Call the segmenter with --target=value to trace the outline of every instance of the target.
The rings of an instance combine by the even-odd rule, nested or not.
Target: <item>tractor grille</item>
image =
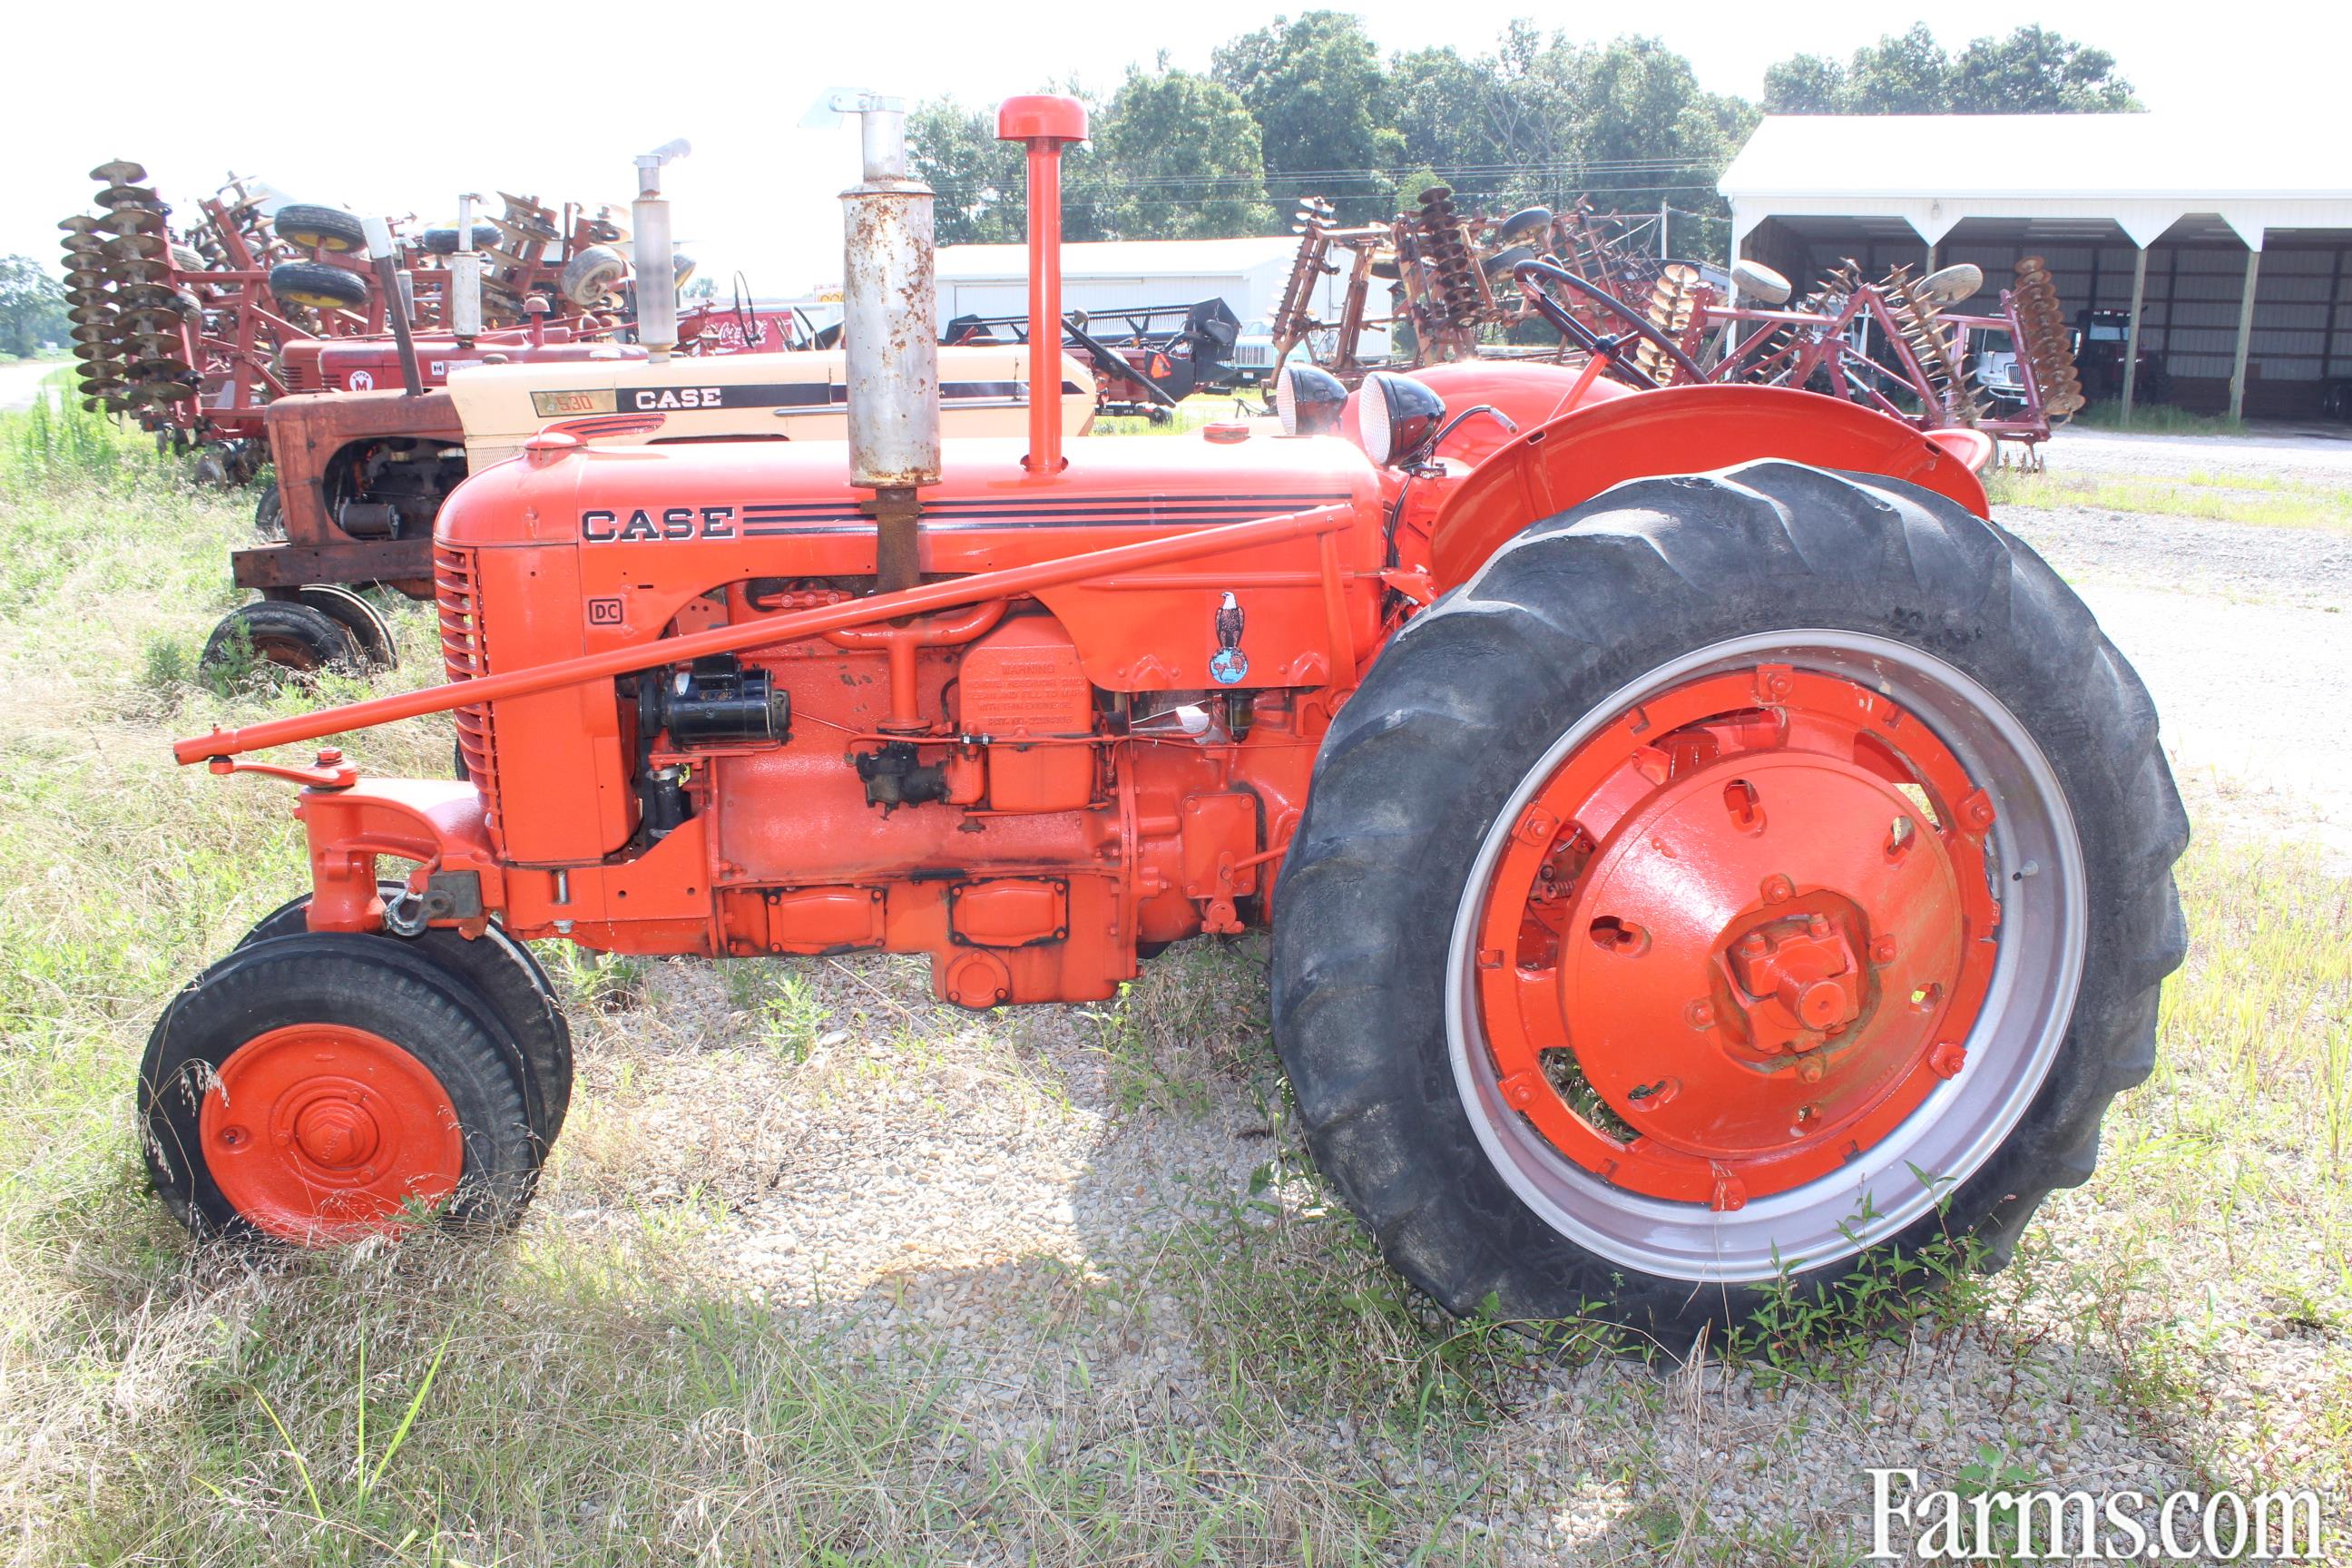
[[[473,557],[471,552],[437,546],[434,553],[438,618],[446,673],[451,682],[478,678],[489,672],[479,626]],[[488,705],[470,705],[455,710],[459,753],[486,805],[486,826],[496,846],[501,839],[495,746]]]

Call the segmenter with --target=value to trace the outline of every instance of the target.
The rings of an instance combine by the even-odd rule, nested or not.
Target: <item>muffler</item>
[[[660,171],[666,163],[690,152],[690,143],[679,138],[635,159],[640,189],[632,208],[637,338],[653,362],[666,362],[677,343],[677,289],[669,205],[660,191]]]
[[[940,446],[933,200],[931,187],[909,176],[903,100],[867,92],[830,93],[820,110],[828,117],[846,113],[861,117],[862,181],[841,194],[845,207],[844,331],[851,485],[875,492],[861,507],[877,521],[877,591],[889,593],[914,586],[919,579],[919,488],[940,480]]]

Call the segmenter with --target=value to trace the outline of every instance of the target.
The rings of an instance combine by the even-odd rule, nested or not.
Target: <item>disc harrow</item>
[[[1878,287],[1900,339],[1909,353],[1917,385],[1957,423],[1971,426],[1979,423],[1986,412],[1953,350],[1949,329],[1941,323],[1938,305],[1916,292],[1907,265],[1897,265]]]
[[[1644,310],[1649,320],[1663,332],[1678,340],[1686,336],[1694,324],[1697,304],[1696,291],[1702,277],[1696,268],[1677,264],[1662,268],[1651,289]],[[1664,384],[1674,378],[1675,368],[1663,349],[1645,339],[1635,344],[1634,363],[1654,384]]]
[[[2016,345],[2041,391],[2042,403],[2053,421],[2063,420],[2086,404],[2074,358],[2072,339],[2046,261],[2041,256],[2027,256],[2015,263],[2013,286],[2010,293],[2011,313],[2017,330]]]
[[[61,221],[68,300],[78,370],[77,392],[84,408],[110,413],[169,405],[194,395],[196,382],[184,322],[175,311],[158,311],[152,290],[162,289],[167,300],[173,271],[164,205],[139,164],[118,158],[90,171],[99,185],[99,216],[75,215]]]
[[[1471,251],[1465,225],[1454,203],[1451,188],[1441,185],[1423,190],[1399,248],[1400,262],[1424,360],[1440,361],[1474,357],[1477,351],[1477,328],[1495,315],[1493,297]],[[1408,243],[1411,248],[1411,268],[1403,268]]]

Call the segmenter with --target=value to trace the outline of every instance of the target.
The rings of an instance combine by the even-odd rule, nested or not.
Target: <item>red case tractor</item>
[[[2169,868],[2187,835],[2144,689],[2063,582],[1986,515],[1981,434],[1918,429],[1801,390],[1712,384],[1648,391],[1621,342],[1596,339],[1580,365],[1462,363],[1343,387],[1294,366],[1280,391],[1286,434],[1219,425],[1184,440],[1072,442],[1040,399],[1025,439],[938,440],[929,192],[908,177],[897,100],[842,96],[865,119],[866,178],[846,195],[849,442],[600,447],[600,436],[658,415],[556,423],[441,508],[433,553],[449,684],[177,742],[179,761],[297,782],[313,885],[175,998],[150,1037],[137,1101],[156,1189],[191,1227],[318,1244],[414,1222],[507,1225],[526,1203],[571,1091],[571,1041],[524,939],[640,954],[929,953],[936,995],[969,1007],[1106,999],[1171,941],[1272,925],[1274,1027],[1315,1159],[1398,1269],[1449,1309],[1543,1320],[1601,1310],[1662,1334],[1741,1314],[1778,1283],[1832,1284],[1870,1258],[1972,1235],[1999,1263],[2043,1195],[2088,1175],[2107,1100],[2150,1071],[2157,989],[2185,942]],[[1020,96],[1002,105],[999,133],[1028,149],[1033,385],[1058,350],[1059,153],[1086,131],[1074,100]],[[242,755],[437,710],[456,712],[470,782],[368,778],[335,750],[288,764]]]

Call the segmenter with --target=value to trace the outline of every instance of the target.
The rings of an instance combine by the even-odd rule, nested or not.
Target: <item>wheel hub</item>
[[[266,1233],[307,1244],[388,1227],[410,1204],[436,1205],[454,1193],[464,1167],[465,1144],[455,1109],[437,1078],[414,1055],[381,1036],[345,1025],[302,1025],[270,1030],[240,1046],[221,1064],[199,1110],[199,1137],[209,1175],[239,1214]]]
[[[300,1153],[315,1165],[328,1172],[362,1172],[382,1141],[379,1130],[358,1086],[327,1089],[328,1098],[316,1099],[294,1116],[292,1138]]]
[[[1482,1019],[1505,1097],[1559,1152],[1617,1186],[1727,1208],[1822,1176],[1859,1154],[1916,1109],[1948,1072],[1937,1048],[1963,1037],[1989,982],[1997,910],[1984,883],[1982,842],[1991,811],[1957,761],[1922,725],[1865,688],[1835,677],[1769,666],[1695,680],[1651,699],[1564,758],[1523,813],[1486,900],[1479,956]]]

